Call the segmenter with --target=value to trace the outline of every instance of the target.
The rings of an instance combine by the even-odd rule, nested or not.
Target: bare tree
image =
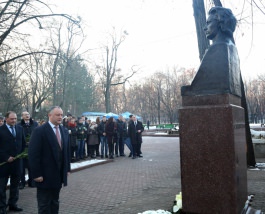
[[[131,70],[127,76],[121,74],[121,69],[117,67],[118,55],[118,51],[120,46],[124,41],[128,34],[125,30],[121,34],[121,36],[117,36],[114,29],[113,33],[110,34],[111,42],[110,46],[105,46],[105,52],[106,56],[104,61],[105,65],[102,66],[98,65],[96,66],[97,74],[99,75],[100,79],[101,86],[103,87],[105,100],[105,104],[106,112],[110,112],[111,110],[111,99],[110,95],[111,87],[124,84],[125,83],[134,75],[137,71],[133,65],[131,68]]]
[[[30,24],[33,26],[38,26],[39,29],[44,29],[43,25],[42,20],[52,17],[62,17],[67,19],[78,25],[79,21],[70,16],[66,14],[59,14],[53,13],[50,7],[45,1],[35,0],[18,0],[16,1],[10,0],[0,2],[0,26],[1,24],[0,32],[0,49],[11,49],[12,47],[10,44],[17,39],[22,39],[20,38],[26,39],[26,35],[20,32],[19,27],[26,24]],[[28,52],[26,51],[20,52],[15,56],[10,56],[4,60],[0,61],[0,66],[23,57],[33,54],[42,53],[56,55],[56,53],[49,52],[44,49],[43,50],[39,50],[32,52]],[[39,11],[44,11],[43,7],[46,8],[46,13],[41,14]]]

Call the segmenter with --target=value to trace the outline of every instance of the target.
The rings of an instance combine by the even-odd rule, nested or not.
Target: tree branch
[[[5,62],[0,62],[0,66],[2,66],[17,59],[27,56],[35,54],[45,54],[52,55],[56,55],[58,54],[54,53],[43,51],[35,51],[37,52],[32,52],[23,54],[12,58],[4,61]]]

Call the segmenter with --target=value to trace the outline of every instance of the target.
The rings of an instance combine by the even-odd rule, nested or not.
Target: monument
[[[204,30],[208,39],[212,40],[212,44],[205,54],[195,77],[190,85],[181,87],[182,101],[182,107],[179,111],[180,132],[181,179],[183,202],[183,211],[187,213],[220,213],[239,214],[243,210],[247,197],[247,174],[246,151],[245,126],[244,110],[241,106],[241,86],[240,79],[241,75],[239,59],[233,36],[236,25],[236,20],[230,9],[219,7],[213,7],[209,12],[206,26]]]

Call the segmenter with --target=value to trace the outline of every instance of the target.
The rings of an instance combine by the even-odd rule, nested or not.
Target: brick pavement
[[[142,150],[144,157],[133,160],[127,157],[120,157],[109,163],[85,169],[71,174],[69,178],[69,186],[62,189],[61,194],[60,214],[136,214],[151,209],[156,210],[158,209],[171,210],[175,195],[181,191],[179,152],[179,138],[175,137],[143,137],[144,142]],[[264,200],[265,196],[265,183],[264,179],[265,175],[265,171],[248,171],[248,183],[249,193],[256,194],[253,207],[265,210]],[[27,187],[20,191],[20,199],[18,204],[25,210],[20,213],[33,214],[37,214],[36,189]]]

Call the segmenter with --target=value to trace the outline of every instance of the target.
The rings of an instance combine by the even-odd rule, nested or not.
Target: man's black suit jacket
[[[48,122],[34,129],[29,144],[29,164],[32,174],[33,179],[43,176],[43,182],[36,182],[37,188],[52,189],[58,189],[62,187],[62,184],[67,185],[67,173],[70,172],[70,158],[69,139],[68,130],[63,127],[64,126],[59,126],[60,128],[62,147],[62,166],[59,165],[58,146],[58,142],[55,134],[52,128]]]
[[[0,163],[7,162],[10,156],[14,157],[23,152],[26,143],[25,142],[25,138],[23,130],[24,129],[20,126],[15,126],[16,137],[13,136],[6,124],[3,124],[0,128]],[[6,164],[0,166],[0,177],[5,177],[13,174],[18,175],[20,174],[20,159],[18,159],[10,163],[6,163]]]
[[[144,128],[142,122],[138,121],[137,120],[137,124],[135,127],[134,122],[135,121],[130,121],[128,125],[128,136],[130,137],[132,145],[133,144],[142,143],[142,133],[144,130]],[[138,130],[142,131],[139,134]]]

